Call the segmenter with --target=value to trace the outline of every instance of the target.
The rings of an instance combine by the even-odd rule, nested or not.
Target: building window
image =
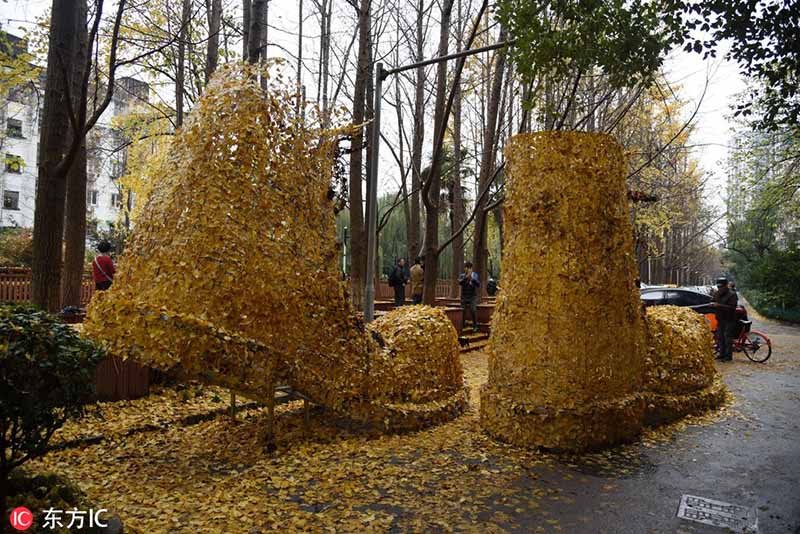
[[[111,177],[112,181],[118,179],[124,175],[125,171],[125,165],[123,161],[119,160],[115,160],[112,164]]]
[[[3,195],[3,201],[4,209],[9,210],[19,210],[19,192],[6,190]]]
[[[91,190],[87,192],[87,203],[92,206],[96,206],[98,203],[98,191],[96,190]],[[113,199],[112,197],[112,201],[113,203]]]
[[[5,158],[5,170],[10,173],[21,174],[24,163],[23,159],[19,156],[11,154],[6,153]]]
[[[121,208],[122,206],[122,195],[118,193],[112,193],[111,198],[111,206],[114,208]]]
[[[25,104],[26,96],[27,91],[25,86],[17,86],[9,89],[8,96],[8,100],[16,103]]]
[[[7,121],[7,136],[15,138],[23,138],[22,121],[17,119],[9,118]]]

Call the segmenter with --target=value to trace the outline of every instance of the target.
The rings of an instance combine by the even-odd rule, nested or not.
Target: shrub
[[[100,350],[91,342],[81,338],[73,328],[60,322],[53,316],[28,306],[4,306],[0,307],[0,448],[2,452],[0,459],[0,509],[5,510],[7,480],[11,471],[24,463],[45,453],[50,436],[69,418],[82,415],[85,404],[90,401],[93,394],[95,368],[101,357]]]
[[[30,267],[33,255],[32,240],[32,231],[29,229],[9,228],[0,230],[0,266],[25,267]]]
[[[786,300],[784,295],[768,291],[762,291],[748,288],[743,290],[748,302],[762,315],[769,318],[785,321],[800,323],[800,307],[789,308],[785,306]]]

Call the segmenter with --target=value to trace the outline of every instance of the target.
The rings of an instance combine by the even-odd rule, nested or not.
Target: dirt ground
[[[165,391],[144,400],[104,405],[95,415],[60,432],[56,442],[101,436],[95,444],[53,452],[30,467],[62,473],[78,484],[96,504],[119,514],[129,532],[241,532],[254,534],[267,531],[356,532],[574,532],[579,533],[720,532],[676,518],[680,495],[691,494],[758,508],[760,532],[800,532],[800,354],[800,327],[756,318],[754,327],[765,331],[775,343],[771,361],[756,365],[737,353],[733,364],[717,364],[736,401],[719,412],[645,433],[639,441],[603,453],[571,457],[551,455],[496,443],[482,432],[477,420],[478,388],[487,379],[486,355],[480,352],[462,357],[472,393],[470,412],[447,424],[420,432],[394,436],[370,435],[313,411],[310,431],[305,430],[300,405],[286,405],[279,414],[280,444],[276,452],[265,451],[261,441],[264,424],[262,409],[250,408],[241,411],[235,422],[222,413],[228,398],[223,390],[198,386]]]

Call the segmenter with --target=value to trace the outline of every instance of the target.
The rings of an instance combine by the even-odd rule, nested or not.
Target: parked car
[[[671,305],[697,307],[706,308],[704,307],[712,301],[710,295],[692,288],[654,287],[651,287],[641,290],[640,294],[645,306],[664,305]],[[697,310],[703,313],[708,313],[702,310]]]

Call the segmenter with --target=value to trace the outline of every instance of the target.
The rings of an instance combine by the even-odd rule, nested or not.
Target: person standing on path
[[[115,271],[114,262],[110,256],[111,246],[108,242],[104,241],[98,245],[98,254],[95,258],[92,263],[93,278],[96,290],[101,291],[109,289],[112,284]]]
[[[461,303],[464,328],[466,328],[466,314],[468,309],[471,313],[472,323],[472,331],[475,332],[478,330],[477,318],[477,291],[480,286],[480,281],[477,273],[472,270],[473,264],[467,260],[464,265],[464,272],[460,274],[458,280],[461,287]]]
[[[715,314],[718,324],[717,328],[720,351],[718,359],[724,362],[732,361],[732,346],[735,339],[737,318],[736,317],[736,309],[738,302],[738,298],[736,292],[729,287],[727,278],[719,278],[717,281],[717,288],[712,297],[712,306],[715,310]]]
[[[404,258],[398,258],[395,266],[390,274],[388,282],[390,286],[394,288],[394,303],[396,307],[404,305],[405,299],[405,286],[407,282],[404,266]]]
[[[424,269],[421,263],[421,258],[417,256],[413,265],[410,270],[410,274],[412,293],[412,303],[416,305],[422,302],[424,282]]]

